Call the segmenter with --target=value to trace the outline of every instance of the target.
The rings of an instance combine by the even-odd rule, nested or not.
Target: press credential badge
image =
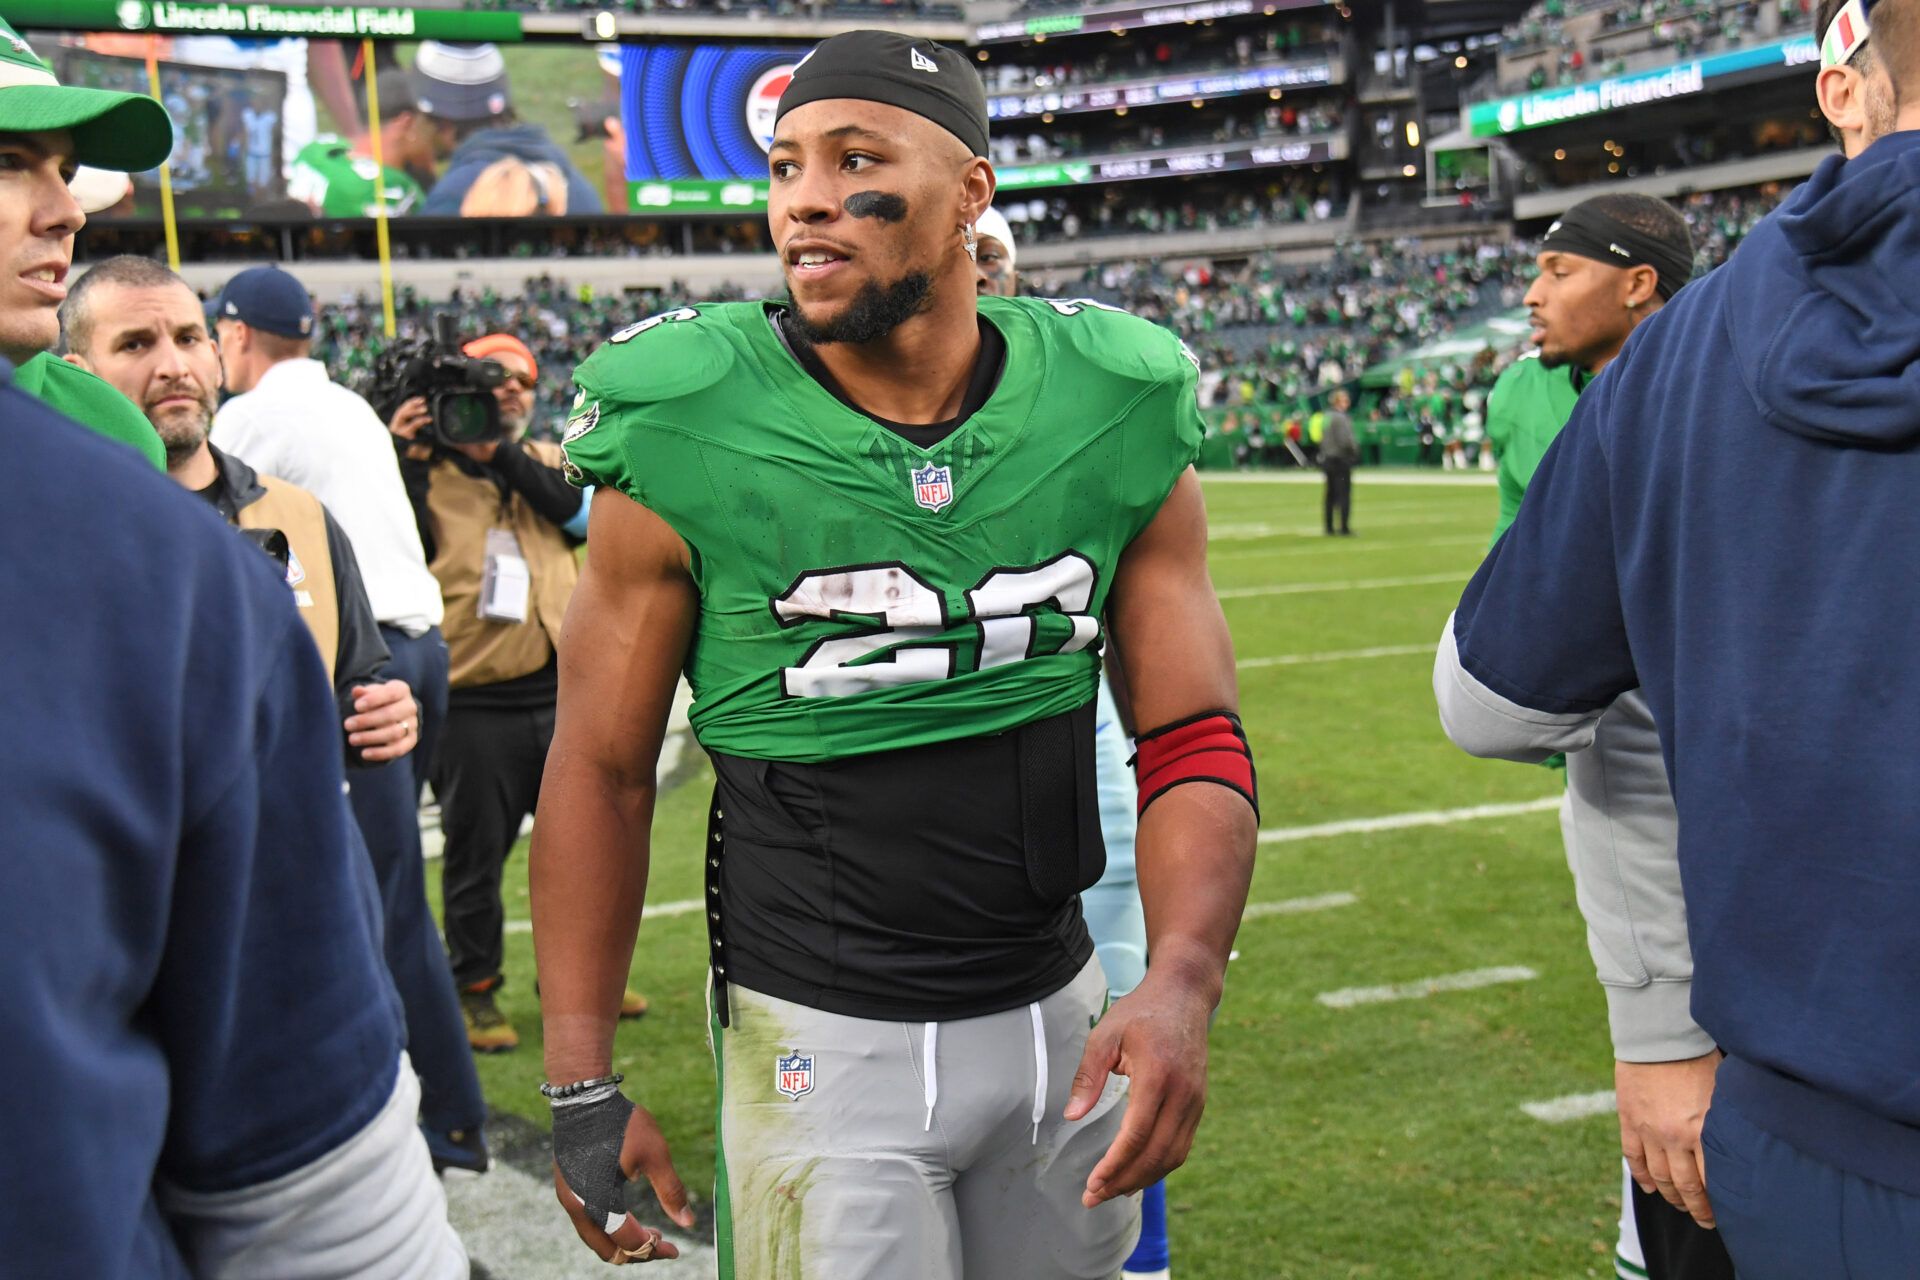
[[[530,572],[514,531],[495,527],[486,533],[485,558],[478,608],[479,617],[486,620],[520,623],[527,621],[530,590]]]

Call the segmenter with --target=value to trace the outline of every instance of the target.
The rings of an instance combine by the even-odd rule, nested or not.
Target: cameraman
[[[389,423],[430,566],[445,600],[444,632],[449,650],[450,704],[431,780],[441,805],[445,841],[443,885],[444,929],[471,1047],[477,1052],[503,1052],[518,1046],[518,1035],[497,1006],[496,993],[503,980],[501,874],[524,819],[534,807],[554,726],[557,692],[557,651],[564,614],[577,579],[576,550],[587,498],[563,476],[564,454],[556,444],[522,440],[531,424],[538,365],[531,351],[516,337],[495,333],[464,345],[465,356],[496,361],[507,375],[491,392],[500,416],[498,438],[482,443],[448,444],[438,436],[428,399],[415,394],[401,403]],[[638,1017],[647,1010],[644,998],[629,990],[622,1001],[622,1017]]]

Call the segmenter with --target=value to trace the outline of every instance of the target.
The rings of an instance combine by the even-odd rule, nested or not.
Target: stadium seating
[[[1334,386],[1353,384],[1370,367],[1519,306],[1531,273],[1532,242],[1508,237],[1465,247],[1431,248],[1417,241],[1340,243],[1324,261],[1302,265],[1265,254],[1226,270],[1192,267],[1174,274],[1150,262],[1107,264],[1056,285],[1052,293],[1100,298],[1175,330],[1202,362],[1201,396],[1217,427],[1256,420],[1271,429],[1303,416]],[[427,333],[433,311],[451,307],[468,335],[501,330],[527,339],[542,365],[536,419],[542,434],[552,434],[570,401],[571,370],[610,333],[632,319],[696,299],[683,288],[610,294],[543,274],[527,279],[516,294],[490,287],[433,302],[403,288],[396,304],[402,340]],[[1493,350],[1487,355],[1439,360],[1361,403],[1362,424],[1387,435],[1407,436],[1426,408],[1445,433],[1456,429],[1516,350]],[[1719,265],[1787,191],[1777,184],[1764,188],[1696,193],[1682,202],[1699,247],[1699,271]],[[323,305],[318,353],[349,384],[364,377],[383,344],[378,300],[361,297]],[[1200,216],[1192,209],[1155,211],[1165,227],[1191,223]],[[1285,461],[1272,429],[1269,444],[1240,461]],[[754,295],[733,287],[704,293],[704,300],[731,300]],[[583,244],[581,254],[604,251]]]

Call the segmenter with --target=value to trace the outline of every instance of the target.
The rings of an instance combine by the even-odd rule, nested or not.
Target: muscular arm
[[[1190,469],[1183,475],[1151,524],[1130,544],[1121,561],[1109,602],[1108,619],[1118,645],[1135,730],[1141,732],[1209,710],[1237,710],[1237,686],[1231,637],[1206,566],[1206,517],[1198,479]],[[1138,874],[1148,931],[1150,969],[1174,969],[1212,1004],[1217,1002],[1229,951],[1245,903],[1253,864],[1256,828],[1254,811],[1237,792],[1215,784],[1192,783],[1165,793],[1141,816],[1137,847]]]
[[[617,1013],[641,915],[649,866],[649,831],[656,795],[655,766],[698,608],[685,546],[662,520],[620,493],[608,492],[593,507],[591,535],[594,548],[569,607],[560,648],[558,717],[543,784],[531,859],[531,897],[549,1080],[563,1083],[607,1074]]]
[[[1220,998],[1227,959],[1248,892],[1256,839],[1256,817],[1246,797],[1223,785],[1197,781],[1166,791],[1149,806],[1139,824],[1136,847],[1137,875],[1147,926],[1148,970],[1138,988],[1115,1003],[1088,1040],[1065,1116],[1072,1121],[1092,1112],[1110,1072],[1128,1076],[1130,1092],[1121,1132],[1090,1177],[1082,1199],[1089,1207],[1149,1185],[1184,1161],[1205,1105],[1208,1021]],[[1182,475],[1156,517],[1123,554],[1107,609],[1138,728],[1144,731],[1206,711],[1238,709],[1231,638],[1206,568],[1206,521],[1199,483],[1190,468]]]

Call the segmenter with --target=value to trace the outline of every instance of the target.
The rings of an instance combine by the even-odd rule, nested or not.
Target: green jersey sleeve
[[[565,474],[574,484],[614,488],[646,505],[645,471],[631,457],[638,425],[665,404],[722,382],[734,362],[733,347],[699,308],[688,306],[662,313],[620,330],[575,370],[576,397],[561,439],[566,456]]]
[[[1066,369],[1065,377],[1117,375],[1134,383],[1139,400],[1136,410],[1124,416],[1127,439],[1124,482],[1131,500],[1145,505],[1149,521],[1182,473],[1197,460],[1206,430],[1198,399],[1199,361],[1181,339],[1170,330],[1115,307],[1088,299],[1057,300],[1045,299],[1033,303],[1049,316],[1057,342],[1091,369],[1083,376]]]
[[[165,452],[156,430],[137,406],[110,384],[94,374],[44,352],[17,368],[14,385],[72,420],[102,436],[126,444],[142,454],[156,470],[165,471]]]

